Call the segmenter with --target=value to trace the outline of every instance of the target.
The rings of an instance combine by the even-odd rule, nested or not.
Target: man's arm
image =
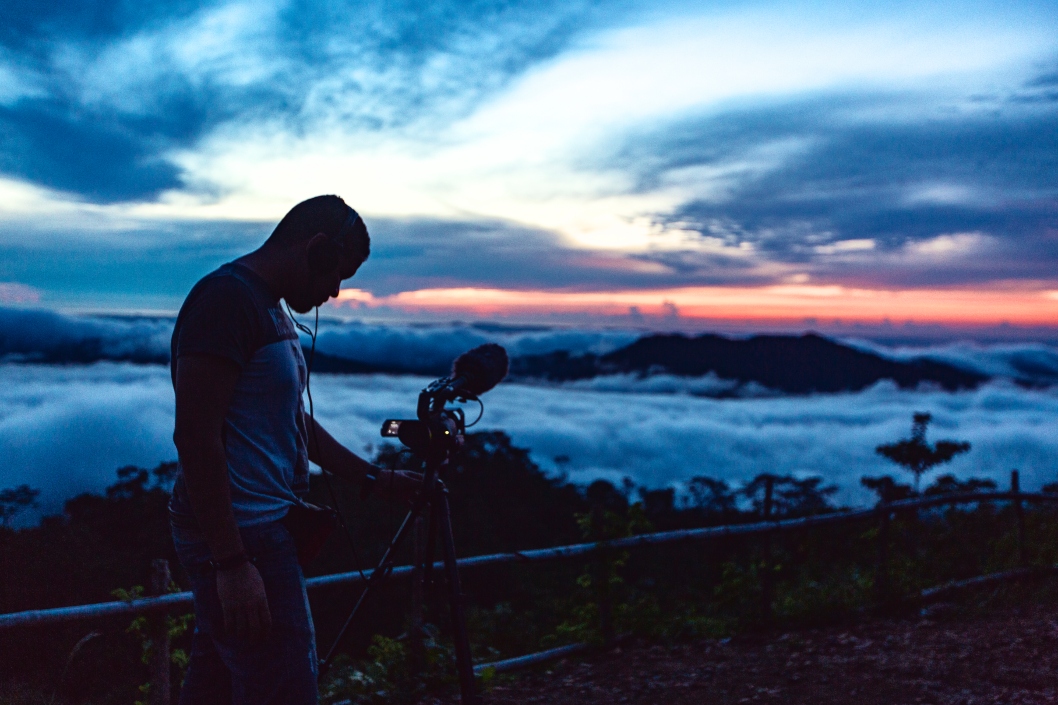
[[[310,459],[325,470],[355,483],[361,482],[367,474],[373,474],[377,479],[377,491],[380,497],[397,501],[408,501],[413,499],[421,484],[419,476],[413,473],[380,469],[355,454],[337,441],[317,422],[307,414],[303,414],[308,434],[308,450]]]
[[[244,549],[233,512],[226,455],[222,436],[225,417],[241,370],[235,362],[221,357],[205,355],[191,355],[178,358],[176,373],[176,420],[174,437],[192,509],[215,561],[220,562],[243,553]],[[226,631],[251,640],[263,639],[270,627],[270,617],[262,579],[252,563],[245,562],[240,565],[217,572],[217,587],[224,614]]]
[[[233,515],[226,455],[222,435],[224,419],[231,402],[240,370],[236,363],[220,357],[201,355],[179,357],[176,378],[176,420],[174,438],[195,517],[215,560],[222,560],[243,551],[242,541]]]

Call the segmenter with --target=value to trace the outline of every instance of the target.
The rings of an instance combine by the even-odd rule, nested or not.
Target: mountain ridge
[[[516,379],[542,378],[552,381],[575,381],[610,374],[634,374],[642,376],[664,373],[685,377],[712,375],[746,384],[753,382],[770,389],[795,394],[859,391],[883,379],[890,379],[902,388],[912,388],[924,383],[933,383],[948,391],[974,388],[988,380],[988,376],[926,358],[921,358],[905,362],[893,360],[834,341],[814,333],[799,336],[761,335],[743,339],[728,338],[713,333],[691,337],[677,333],[646,336],[620,349],[601,355],[590,354],[572,355],[565,351],[517,358],[512,361],[511,374]]]

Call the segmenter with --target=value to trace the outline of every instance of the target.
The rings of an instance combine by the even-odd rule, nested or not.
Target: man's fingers
[[[258,571],[250,562],[235,568],[217,573],[217,589],[223,612],[225,633],[236,639],[254,642],[262,640],[270,629],[271,621],[264,584]]]

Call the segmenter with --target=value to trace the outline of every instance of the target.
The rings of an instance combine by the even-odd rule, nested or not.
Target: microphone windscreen
[[[509,363],[507,352],[502,346],[492,343],[488,343],[473,349],[459,356],[453,363],[452,377],[466,379],[463,389],[475,395],[479,395],[491,389],[499,383],[508,373]]]

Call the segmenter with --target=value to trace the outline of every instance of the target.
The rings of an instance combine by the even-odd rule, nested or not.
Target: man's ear
[[[335,270],[340,265],[340,251],[338,245],[329,238],[323,232],[319,232],[308,241],[306,248],[306,256],[310,270],[317,274],[327,274]]]

